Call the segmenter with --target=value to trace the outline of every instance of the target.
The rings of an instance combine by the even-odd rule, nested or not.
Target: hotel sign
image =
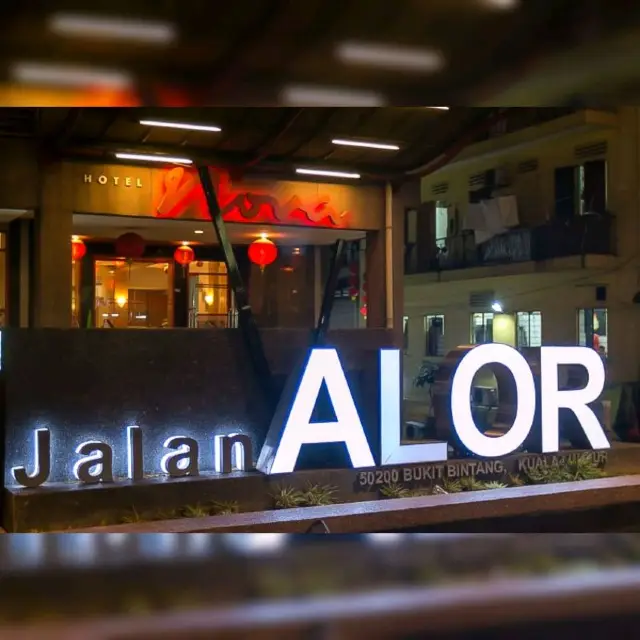
[[[470,350],[459,363],[452,380],[451,395],[452,429],[466,450],[479,459],[475,464],[495,472],[498,459],[516,452],[524,443],[532,429],[536,408],[536,394],[533,374],[529,365],[518,351],[506,345],[488,344]],[[286,474],[294,471],[303,444],[344,443],[354,469],[374,469],[376,462],[337,351],[332,348],[315,348],[310,351],[300,376],[284,393],[256,465],[257,469],[266,474]],[[595,351],[585,347],[542,347],[541,352],[541,405],[542,453],[554,454],[559,451],[559,410],[563,408],[573,411],[593,450],[607,450],[610,445],[599,421],[589,405],[602,394],[605,379],[603,363]],[[87,484],[114,482],[113,468],[114,450],[107,443],[92,439],[79,441],[74,451],[60,452],[49,429],[37,429],[33,435],[33,458],[10,470],[16,485],[33,488],[48,482],[53,462],[65,465],[67,480]],[[400,443],[402,390],[401,383],[401,352],[396,349],[381,349],[379,355],[380,467],[447,462],[448,442],[404,445]],[[506,434],[498,437],[486,436],[474,423],[470,403],[472,380],[479,369],[489,363],[500,363],[511,371],[516,384],[518,403],[514,424]],[[140,426],[128,426],[126,430],[126,457],[128,464],[128,480],[141,481],[145,472],[160,471],[171,478],[199,475],[198,461],[201,444],[192,438],[175,434],[165,439],[160,460],[149,460],[142,447],[142,432]],[[213,435],[214,468],[219,474],[254,468],[250,437],[236,434],[224,436]],[[581,365],[588,371],[588,381],[584,389],[562,390],[557,383],[559,365]],[[322,423],[311,421],[323,385],[327,391],[336,417],[335,421]],[[379,478],[385,479],[389,475],[382,471]]]
[[[231,223],[301,226],[335,229],[378,230],[384,227],[384,188],[376,186],[321,183],[293,180],[277,180],[258,177],[237,177],[221,167],[209,167],[210,173],[224,221]],[[208,205],[197,173],[194,169],[182,167],[157,167],[68,163],[66,171],[75,188],[70,190],[71,206],[77,213],[140,216],[162,219],[198,221],[210,221]]]
[[[138,188],[142,188],[143,184],[141,178],[136,178],[128,176],[117,176],[119,175],[108,176],[104,174],[95,175],[95,183],[105,186],[108,185],[128,187]],[[84,173],[83,180],[84,184],[90,184],[94,183],[94,175],[90,173]]]

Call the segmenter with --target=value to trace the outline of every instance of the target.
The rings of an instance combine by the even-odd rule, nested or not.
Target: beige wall
[[[577,309],[606,306],[609,320],[608,376],[611,382],[633,381],[639,378],[640,345],[637,328],[640,324],[640,310],[631,301],[640,285],[640,108],[623,108],[615,115],[588,112],[486,142],[468,149],[450,166],[422,180],[422,200],[441,200],[457,205],[461,216],[466,211],[470,176],[481,171],[505,166],[512,179],[510,188],[504,192],[517,195],[522,224],[529,226],[541,225],[554,211],[554,168],[579,163],[573,152],[576,146],[607,141],[608,208],[615,217],[618,257],[589,256],[583,266],[579,257],[550,261],[543,264],[527,263],[520,265],[484,267],[405,277],[405,313],[409,318],[409,349],[405,359],[405,392],[410,398],[421,394],[411,387],[411,381],[424,357],[423,315],[441,313],[445,315],[445,344],[447,349],[469,342],[471,312],[480,310],[469,306],[469,293],[493,290],[507,312],[542,311],[542,344],[577,344]],[[536,158],[540,167],[535,173],[518,175],[515,169],[518,163]],[[599,285],[607,285],[607,303],[596,302],[594,288]],[[446,195],[434,195],[434,186],[446,182],[450,185]]]
[[[519,213],[523,224],[540,224],[550,218],[554,209],[554,168],[572,165],[578,162],[574,154],[575,148],[590,143],[607,142],[609,146],[608,163],[615,163],[616,147],[619,119],[612,114],[600,114],[596,112],[581,112],[577,114],[471,146],[450,164],[423,179],[421,187],[422,201],[441,200],[457,207],[461,216],[466,213],[468,205],[469,178],[481,172],[502,167],[509,177],[510,187],[504,190],[505,194],[515,194],[518,198]],[[538,160],[538,171],[518,174],[518,165],[533,159]],[[609,189],[609,202],[613,205],[618,203],[618,194]],[[448,190],[443,194],[438,194],[436,187],[448,183]]]

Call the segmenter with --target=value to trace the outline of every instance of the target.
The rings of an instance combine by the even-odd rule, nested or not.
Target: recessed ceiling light
[[[517,8],[520,4],[520,0],[483,0],[482,4],[491,9],[505,10],[509,10]]]
[[[166,45],[176,40],[178,33],[174,24],[149,20],[131,19],[124,16],[110,17],[82,14],[59,13],[53,15],[48,22],[48,29],[58,35],[67,37],[96,38],[108,40],[123,40],[139,42],[147,44]]]
[[[367,66],[399,71],[428,72],[438,71],[444,67],[445,60],[441,52],[426,48],[414,48],[377,43],[353,42],[343,42],[336,47],[336,55],[342,61],[348,64],[362,66]]]
[[[184,130],[202,131],[211,132],[220,132],[222,128],[215,126],[184,123],[162,121],[150,120],[141,120],[139,124],[146,126],[170,128]]]
[[[187,158],[174,157],[170,156],[126,153],[116,153],[115,156],[119,159],[123,159],[141,161],[160,162],[182,164],[191,164],[194,162]]]
[[[194,233],[197,234],[204,234],[204,231],[202,230],[194,230]]]
[[[347,87],[328,87],[308,85],[291,85],[283,88],[280,94],[280,102],[289,106],[304,107],[381,107],[386,105],[386,98],[380,94],[372,91],[354,90]]]
[[[19,83],[66,87],[94,87],[105,89],[125,90],[133,86],[133,77],[128,73],[121,70],[71,65],[21,61],[11,64],[9,72],[13,80]]]
[[[383,150],[397,151],[401,148],[397,145],[360,141],[355,140],[339,139],[333,139],[331,143],[338,145],[358,147],[369,148]]]
[[[447,106],[429,106],[424,108],[434,110],[439,110],[448,111],[450,108]]]
[[[341,178],[354,179],[359,179],[361,174],[333,171],[297,168],[295,172],[299,174],[312,175],[316,175],[320,176]]]

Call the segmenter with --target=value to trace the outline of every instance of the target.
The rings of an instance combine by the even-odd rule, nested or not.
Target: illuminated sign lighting
[[[280,439],[279,445],[272,456],[269,447],[264,447],[257,465],[258,469],[266,473],[288,473],[293,471],[303,444],[312,444],[345,442],[352,465],[357,468],[375,466],[374,460],[343,369],[335,349],[313,349],[301,379]],[[311,419],[323,382],[325,383],[337,420],[329,423],[312,423]]]
[[[99,174],[96,179],[97,184],[104,186],[111,183],[114,186],[120,186],[142,188],[143,184],[141,178],[135,178],[128,176],[108,176],[104,174]],[[83,182],[86,184],[93,184],[93,174],[84,173]]]
[[[115,157],[119,159],[142,161],[184,164],[191,164],[193,163],[192,159],[168,156],[125,153],[116,153]]]
[[[303,444],[344,443],[353,468],[375,467],[374,457],[337,351],[332,348],[313,348],[299,374],[290,378],[255,467],[266,475],[294,472]],[[453,431],[469,453],[482,458],[499,458],[517,452],[532,430],[536,411],[536,392],[533,372],[525,359],[515,348],[500,344],[485,344],[470,350],[460,361],[453,376],[450,399]],[[610,445],[603,428],[589,405],[599,398],[605,383],[604,365],[597,352],[586,347],[541,347],[541,437],[543,453],[557,453],[559,449],[559,409],[568,409],[575,415],[592,449],[609,449]],[[380,378],[380,464],[384,466],[447,461],[447,441],[405,445],[400,443],[402,390],[400,349],[380,349]],[[472,382],[479,369],[492,362],[508,367],[514,377],[518,402],[514,424],[504,435],[487,436],[475,425],[470,402]],[[112,445],[88,438],[74,448],[79,458],[71,464],[69,478],[83,484],[114,483],[114,455]],[[171,478],[198,476],[202,448],[196,439],[182,435],[173,435],[164,439],[158,469]],[[11,476],[18,486],[35,488],[47,482],[52,470],[52,433],[47,427],[34,430],[32,459],[29,465],[12,467]],[[213,467],[217,473],[226,474],[251,468],[254,460],[251,439],[242,433],[213,437]],[[126,432],[127,478],[133,481],[143,480],[145,469],[154,464],[150,456],[144,457],[142,430],[139,426],[128,426]],[[559,389],[558,368],[562,365],[580,365],[588,372],[588,381],[584,389]],[[323,385],[333,408],[335,421],[319,423],[311,421]]]
[[[86,485],[115,482],[113,448],[107,443],[96,440],[87,440],[79,444],[75,449],[75,453],[81,457],[72,464],[69,478]],[[159,461],[159,470],[171,478],[191,477],[200,475],[200,467],[201,448],[196,439],[176,434],[165,439],[163,445],[165,451]],[[29,472],[26,466],[16,466],[11,469],[11,476],[17,485],[29,488],[39,487],[48,481],[52,470],[52,435],[50,429],[42,428],[34,431],[32,463],[33,472]],[[251,467],[253,459],[252,443],[247,435],[232,434],[214,437],[213,456],[213,466],[216,472],[225,474],[237,471],[245,471]],[[138,426],[129,426],[126,430],[127,478],[135,482],[144,480],[145,465],[150,466],[150,460],[145,460],[142,435],[142,429]],[[147,469],[157,473],[158,469]]]
[[[334,171],[297,168],[295,173],[309,175],[314,175],[330,177],[353,179],[360,179],[360,174]]]
[[[532,429],[536,407],[536,395],[532,371],[523,356],[515,348],[499,344],[488,344],[476,347],[464,356],[457,368],[452,381],[451,402],[453,428],[459,439],[471,454],[487,458],[503,457],[515,452],[522,445]],[[302,375],[301,382],[283,426],[274,421],[257,464],[257,469],[267,474],[294,472],[302,444],[345,443],[353,468],[373,466],[373,456],[336,350],[332,349],[313,349]],[[555,453],[559,451],[559,408],[569,409],[575,414],[593,449],[606,449],[610,446],[603,429],[589,405],[599,397],[604,387],[605,377],[603,363],[596,352],[586,347],[541,347],[542,411],[542,453]],[[447,461],[448,449],[446,442],[400,445],[401,399],[400,350],[384,349],[380,352],[380,410],[381,462],[382,466],[413,463]],[[498,437],[485,436],[477,427],[472,416],[470,400],[472,381],[478,370],[489,363],[500,363],[511,371],[516,384],[518,405],[514,424],[506,434]],[[587,370],[589,381],[583,390],[562,390],[558,388],[558,365],[580,364]],[[310,418],[315,407],[323,380],[338,421],[326,424],[311,423]]]
[[[188,130],[206,132],[221,132],[221,128],[216,126],[169,122],[165,121],[145,120],[141,120],[139,124],[146,126],[170,128],[184,130]]]
[[[383,150],[397,151],[401,148],[396,145],[389,144],[368,142],[353,140],[341,139],[337,138],[332,140],[332,144],[338,145],[367,148]]]

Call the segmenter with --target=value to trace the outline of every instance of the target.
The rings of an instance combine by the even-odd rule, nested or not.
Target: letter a
[[[312,349],[289,411],[282,428],[280,411],[277,412],[256,468],[266,474],[289,473],[294,471],[302,445],[307,444],[333,443],[344,442],[353,466],[357,468],[375,466],[374,459],[336,350],[327,348]],[[324,380],[337,420],[329,423],[312,423],[311,418]],[[288,393],[284,392],[282,400],[286,402]]]

